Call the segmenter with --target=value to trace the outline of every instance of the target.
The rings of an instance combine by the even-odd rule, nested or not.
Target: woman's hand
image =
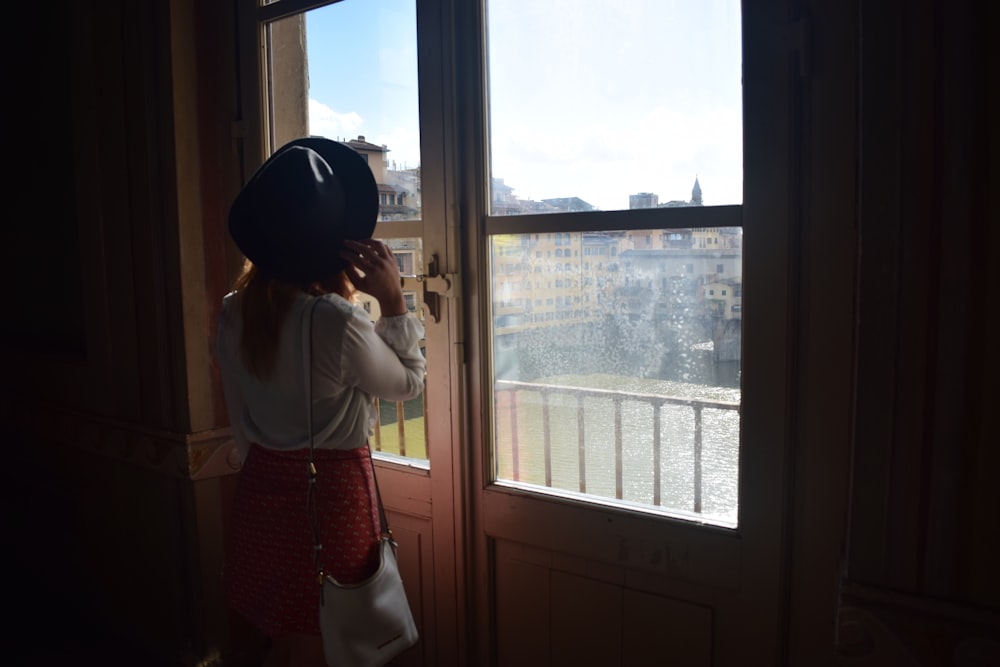
[[[398,266],[390,249],[382,242],[372,239],[367,239],[361,241],[345,240],[340,255],[349,264],[346,270],[347,277],[357,289],[370,295],[378,301],[383,316],[396,316],[406,314],[407,308],[402,294],[401,281]]]

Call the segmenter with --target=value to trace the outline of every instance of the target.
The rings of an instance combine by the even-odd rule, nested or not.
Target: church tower
[[[702,192],[697,176],[692,190],[691,205],[698,206],[703,206],[702,197]]]

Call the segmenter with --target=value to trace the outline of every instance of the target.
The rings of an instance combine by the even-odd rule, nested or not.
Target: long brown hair
[[[245,367],[260,380],[267,380],[274,371],[283,323],[299,292],[304,292],[317,296],[330,293],[336,293],[351,301],[355,297],[355,289],[344,271],[339,272],[329,279],[303,286],[275,279],[258,270],[252,262],[245,260],[242,273],[237,279],[234,287],[242,318],[242,328],[240,348],[241,360]]]

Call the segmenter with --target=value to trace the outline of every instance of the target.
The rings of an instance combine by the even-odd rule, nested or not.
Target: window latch
[[[460,286],[458,273],[439,273],[439,257],[434,253],[429,260],[426,274],[420,274],[416,276],[417,281],[422,284],[423,296],[423,301],[428,313],[434,322],[439,322],[442,314],[442,298],[456,298],[460,296]]]

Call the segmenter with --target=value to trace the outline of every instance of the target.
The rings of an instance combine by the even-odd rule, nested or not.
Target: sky
[[[742,160],[740,0],[488,0],[490,154],[492,175],[514,189],[514,195],[527,199],[578,197],[603,210],[628,208],[628,194],[655,192],[661,202],[689,199],[696,176],[706,205],[742,203]],[[345,0],[306,14],[310,86],[310,133],[344,140],[364,136],[367,141],[389,147],[388,159],[400,169],[419,166],[415,0]]]

